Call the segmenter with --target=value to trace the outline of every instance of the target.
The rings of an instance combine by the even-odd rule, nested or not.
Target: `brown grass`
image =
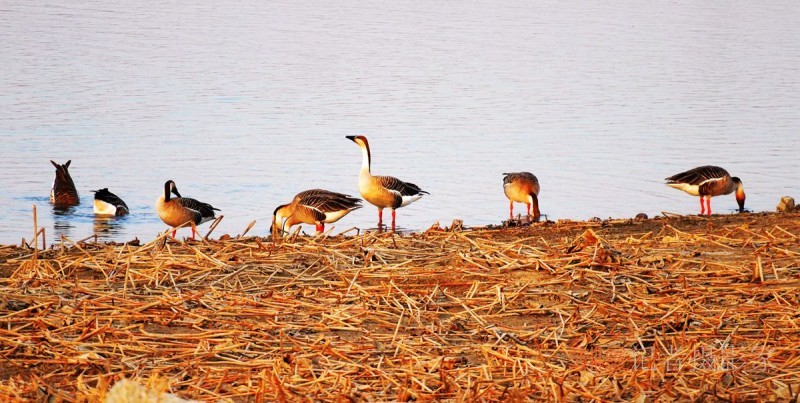
[[[530,227],[452,231],[433,229],[423,233],[291,238],[280,244],[257,238],[165,243],[162,237],[142,246],[65,243],[45,251],[0,246],[0,399],[102,400],[111,385],[124,378],[163,384],[162,391],[193,399],[247,401],[347,400],[660,400],[797,400],[800,383],[800,214],[746,214],[707,218],[677,217],[638,221],[540,223]]]

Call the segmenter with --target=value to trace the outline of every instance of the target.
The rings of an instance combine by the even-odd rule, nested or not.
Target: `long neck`
[[[737,194],[740,187],[740,183],[742,182],[737,183],[737,182],[733,180],[729,180],[727,188],[725,194],[729,194],[737,190]]]
[[[733,184],[734,188],[735,188],[736,194],[737,199],[744,199],[745,197],[744,188],[742,182],[738,182]]]
[[[170,189],[170,185],[167,183],[164,188],[164,201],[166,202],[170,201],[171,194]]]
[[[361,147],[362,157],[362,163],[361,170],[363,171],[370,172],[371,158],[369,146],[370,145],[366,144]]]
[[[277,218],[279,220],[278,224],[280,227],[281,234],[285,234],[295,223],[293,218],[295,211],[295,207],[296,205],[293,201],[293,203],[283,206],[278,213]]]

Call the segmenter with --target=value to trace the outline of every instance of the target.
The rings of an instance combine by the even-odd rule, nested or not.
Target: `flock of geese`
[[[298,193],[291,202],[277,207],[273,213],[271,228],[273,234],[288,234],[291,227],[302,223],[315,225],[317,232],[323,232],[325,223],[334,223],[352,211],[361,208],[361,199],[346,194],[320,189],[312,189]],[[362,155],[362,163],[358,179],[359,191],[364,200],[378,208],[378,228],[383,228],[383,209],[391,209],[391,230],[395,231],[396,219],[396,209],[406,206],[418,200],[428,193],[415,184],[390,176],[376,176],[371,173],[371,155],[368,140],[363,136],[345,136],[360,148]],[[711,197],[735,193],[740,213],[744,211],[745,194],[742,181],[719,166],[700,166],[665,179],[668,186],[679,189],[691,195],[700,197],[701,214],[711,214]],[[162,221],[172,228],[173,238],[178,228],[188,226],[192,227],[192,239],[195,235],[195,226],[216,218],[215,213],[218,209],[207,203],[181,196],[174,181],[169,180],[164,183],[164,191],[156,203],[156,210]],[[539,221],[540,213],[538,197],[540,189],[538,179],[530,172],[504,173],[503,184],[504,193],[509,200],[509,218],[514,219],[513,207],[515,202],[525,204],[527,215],[532,221]],[[71,160],[62,165],[50,160],[57,170],[50,196],[50,202],[59,207],[67,207],[79,204],[78,192],[68,170]],[[130,210],[123,200],[104,188],[94,191],[94,212],[98,215],[119,216],[129,214]]]

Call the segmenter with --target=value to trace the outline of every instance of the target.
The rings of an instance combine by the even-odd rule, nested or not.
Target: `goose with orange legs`
[[[503,173],[503,186],[505,194],[509,200],[509,217],[513,221],[513,203],[517,202],[526,204],[528,216],[532,217],[534,222],[538,222],[540,218],[540,214],[538,196],[540,189],[539,182],[535,175],[529,172],[513,172],[511,173]]]
[[[314,224],[318,234],[324,232],[325,224],[336,222],[352,211],[361,208],[361,199],[344,194],[320,189],[311,189],[297,194],[290,203],[279,206],[274,210],[271,229],[274,234],[280,233],[288,234],[291,227],[297,224]]]
[[[720,167],[707,165],[695,168],[672,176],[665,179],[668,186],[681,190],[691,195],[700,197],[700,204],[701,210],[700,215],[706,214],[711,216],[711,197],[729,194],[735,192],[735,197],[739,207],[739,213],[744,212],[745,194],[742,181],[737,177],[733,177],[724,169]]]
[[[372,176],[371,171],[371,156],[369,144],[365,136],[345,136],[358,145],[362,153],[362,164],[359,176],[359,191],[364,200],[378,207],[378,229],[382,228],[382,217],[383,209],[387,208],[391,209],[392,218],[391,229],[395,231],[396,219],[396,209],[406,206],[418,200],[424,195],[429,193],[420,189],[417,185],[389,176]]]
[[[173,227],[172,236],[175,237],[177,229],[181,227],[194,224],[195,226],[206,222],[216,218],[214,211],[220,211],[207,203],[201,202],[195,199],[182,197],[179,192],[174,181],[168,180],[164,185],[164,193],[157,201],[156,207],[159,216],[165,224]],[[192,230],[192,240],[195,236],[195,229],[193,225]],[[170,197],[174,194],[176,197]]]

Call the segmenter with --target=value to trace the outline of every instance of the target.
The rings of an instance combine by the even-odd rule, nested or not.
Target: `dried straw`
[[[274,244],[270,238],[221,236],[221,240],[180,242],[163,235],[143,246],[64,241],[59,247],[44,250],[2,245],[0,252],[0,398],[102,401],[111,385],[123,379],[164,381],[161,390],[185,398],[228,401],[347,400],[513,400],[533,397],[550,400],[796,400],[800,387],[800,215],[749,214],[709,218],[673,217],[642,221],[562,222],[503,229],[451,230],[435,227],[419,234],[381,234],[359,231],[358,235],[293,236]]]

